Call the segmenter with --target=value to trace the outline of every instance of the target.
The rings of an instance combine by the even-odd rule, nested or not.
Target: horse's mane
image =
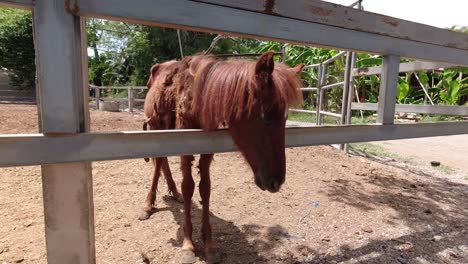
[[[215,129],[221,124],[226,122],[228,124],[232,121],[238,120],[243,117],[248,116],[260,105],[264,108],[275,107],[283,111],[287,111],[287,106],[299,104],[302,100],[302,94],[300,90],[300,80],[298,75],[286,65],[276,61],[272,75],[272,83],[271,87],[261,87],[257,83],[257,77],[255,73],[256,61],[242,60],[235,60],[225,61],[217,59],[213,56],[207,55],[196,55],[185,59],[186,70],[187,78],[193,79],[190,82],[192,94],[192,110],[194,115],[199,117],[202,128],[208,130]],[[265,92],[261,89],[273,89],[268,91],[271,96],[265,97]]]

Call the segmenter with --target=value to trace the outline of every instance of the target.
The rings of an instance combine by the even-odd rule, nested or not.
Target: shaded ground
[[[281,191],[275,194],[260,191],[254,184],[251,172],[237,153],[216,155],[212,168],[212,222],[215,238],[223,254],[223,263],[461,263],[468,263],[468,182],[457,183],[443,177],[420,173],[413,173],[356,156],[348,156],[330,146],[287,149],[287,180]],[[150,165],[141,159],[100,162],[93,162],[97,263],[136,263],[144,253],[153,263],[177,263],[180,252],[181,238],[182,205],[162,198],[166,191],[165,183],[161,182],[158,198],[158,211],[147,221],[136,220],[149,186]],[[0,168],[0,262],[45,263],[45,251],[40,170],[38,166],[14,168]],[[16,105],[0,105],[0,133],[36,132],[36,115],[34,106]],[[93,131],[140,130],[142,118],[140,114],[91,112]],[[196,190],[194,206],[194,225],[197,250],[201,251],[199,224],[201,215],[198,192]],[[176,181],[181,183],[177,158],[170,158]]]

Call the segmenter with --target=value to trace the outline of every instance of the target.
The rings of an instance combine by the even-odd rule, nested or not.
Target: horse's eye
[[[267,126],[271,126],[273,123],[273,119],[269,117],[266,115],[265,114],[263,111],[261,114],[261,119],[264,124],[265,125]]]

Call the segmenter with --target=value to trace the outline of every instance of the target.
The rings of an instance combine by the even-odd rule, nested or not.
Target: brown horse
[[[179,62],[169,62],[153,66],[148,84],[150,89],[145,104],[145,113],[147,117],[144,128],[149,124],[151,129],[200,129],[211,131],[226,126],[236,145],[252,169],[256,185],[263,190],[278,192],[285,179],[285,124],[287,116],[288,106],[299,103],[302,99],[298,74],[303,68],[302,64],[292,68],[282,63],[274,62],[273,52],[266,52],[256,61],[239,60],[221,61],[212,56],[202,55],[187,57]],[[209,168],[214,154],[202,154],[199,161],[200,177],[199,189],[202,200],[202,235],[207,263],[219,262],[219,256],[213,243],[209,218],[210,181]],[[182,187],[185,220],[183,227],[184,238],[183,243],[183,263],[195,262],[194,248],[192,240],[191,201],[195,186],[191,171],[193,155],[181,156]],[[151,213],[158,178],[162,169],[166,177],[170,191],[177,198],[178,193],[171,176],[167,158],[154,159],[155,169],[152,186],[147,198],[143,216],[147,218]]]
[[[148,92],[145,99],[144,110],[146,119],[143,125],[143,130],[148,130],[148,125],[150,130],[162,130],[175,128],[175,101],[176,99],[175,88],[172,84],[174,75],[182,62],[174,61],[169,61],[164,63],[154,65],[151,69],[150,77],[147,83]],[[142,213],[139,217],[140,220],[148,219],[154,211],[158,181],[162,171],[163,171],[168,187],[169,194],[177,201],[182,202],[182,197],[178,191],[173,179],[168,162],[167,157],[161,157],[157,158],[150,158],[154,167],[151,188],[147,195],[144,208]],[[149,159],[144,160],[149,162]]]

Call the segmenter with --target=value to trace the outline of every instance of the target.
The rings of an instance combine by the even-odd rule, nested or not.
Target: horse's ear
[[[258,75],[267,75],[267,76],[271,75],[274,69],[274,61],[273,57],[274,55],[274,51],[268,51],[261,55],[256,64],[255,69],[255,73]]]
[[[302,63],[297,65],[294,67],[289,69],[292,71],[296,74],[300,74],[302,71],[305,65]]]
[[[147,83],[147,87],[149,90],[152,84],[156,78],[157,73],[160,67],[160,64],[156,64],[154,65],[153,65],[150,71],[150,75]]]

